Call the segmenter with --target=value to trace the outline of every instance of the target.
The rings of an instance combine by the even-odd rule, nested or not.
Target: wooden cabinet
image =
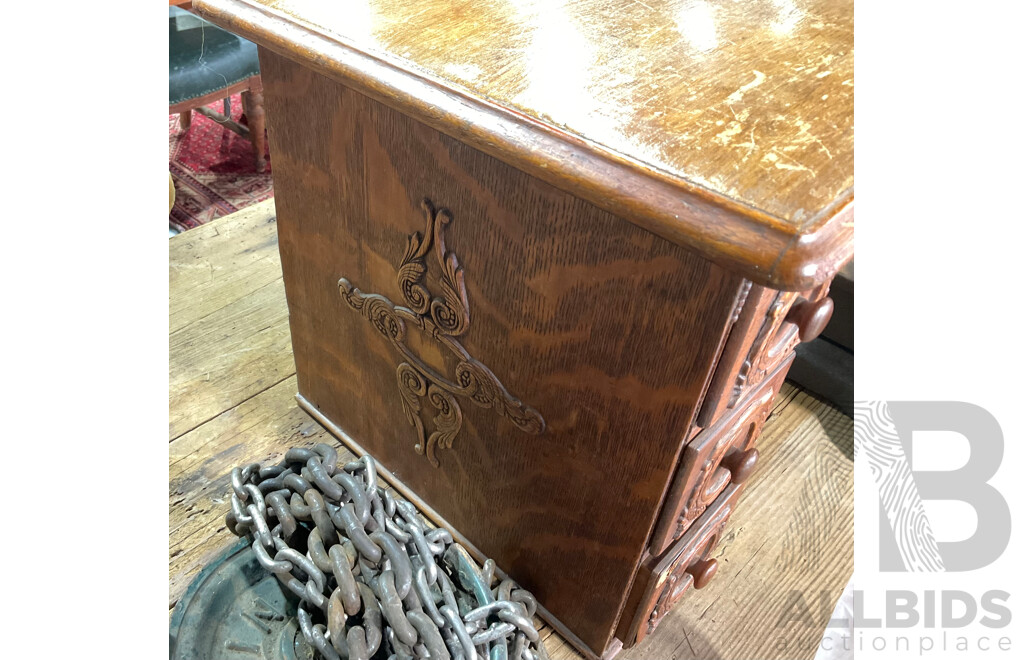
[[[196,0],[203,16],[260,44],[281,253],[301,405],[351,449],[377,457],[384,476],[439,524],[537,594],[543,617],[590,657],[608,656],[646,634],[693,582],[708,580],[715,568],[705,560],[757,459],[753,443],[798,343],[818,333],[828,317],[827,284],[852,251],[852,3],[804,2],[809,20],[796,20],[788,37],[771,30],[772,3],[709,2],[716,28],[702,51],[683,1],[609,9],[597,1],[496,3],[359,0],[342,5],[305,0]]]

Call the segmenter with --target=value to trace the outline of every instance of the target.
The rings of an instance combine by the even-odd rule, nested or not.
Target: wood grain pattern
[[[170,437],[174,438],[208,420],[226,408],[246,400],[269,386],[282,381],[292,372],[294,366],[289,350],[288,316],[286,311],[269,304],[284,294],[283,283],[278,279],[253,293],[170,334],[170,350],[180,358],[170,376],[170,392],[172,397],[189,402],[172,411],[170,417]],[[235,330],[239,325],[258,325],[261,331],[242,338]]]
[[[193,577],[222,551],[236,542],[237,538],[227,530],[224,520],[230,504],[229,472],[233,467],[255,461],[278,461],[288,448],[318,442],[335,443],[330,435],[294,405],[293,398],[296,382],[293,376],[228,409],[206,423],[172,441],[169,449],[170,545],[170,606],[174,605]],[[339,453],[340,461],[353,456],[343,449]]]
[[[253,205],[237,212],[230,223],[209,223],[188,231],[172,244],[169,281],[169,288],[181,294],[171,297],[169,314],[171,334],[231,303],[246,297],[253,291],[280,279],[280,259],[277,249],[277,233],[273,199]],[[254,262],[269,258],[274,263],[269,267],[254,267]]]
[[[707,383],[741,280],[702,259],[282,57],[264,51],[261,62],[274,158],[278,229],[300,393],[520,583],[598,654],[607,646],[687,430]],[[543,413],[546,429],[540,436],[527,433],[506,417],[475,406],[463,406],[458,450],[441,453],[435,470],[410,450],[402,398],[394,384],[399,351],[339,297],[336,284],[343,276],[366,291],[402,301],[397,269],[407,251],[407,236],[423,229],[420,205],[425,196],[457,218],[445,230],[447,249],[457,252],[474,315],[468,331],[458,337],[468,353],[487,366],[516,397]],[[409,324],[405,341],[422,361],[442,373],[455,373],[459,361]],[[573,472],[571,488],[551,475]],[[437,274],[426,274],[432,290],[441,290]],[[585,582],[589,596],[582,607],[579,595]]]
[[[656,634],[618,657],[628,660],[645,658],[718,658],[736,660],[751,658],[811,658],[826,623],[817,610],[820,598],[829,611],[852,572],[852,421],[830,406],[785,385],[758,443],[763,456],[717,552],[720,572],[703,591],[691,592],[664,618]],[[234,540],[222,525],[229,494],[228,473],[237,463],[269,457],[291,445],[332,439],[295,405],[293,396],[296,385],[292,371],[284,381],[224,409],[196,429],[173,440],[169,446],[169,604],[173,607],[195,573]],[[250,212],[234,214],[171,239],[171,328],[179,327],[248,296],[281,275],[275,244],[264,237],[246,245],[245,236],[274,229],[272,202]],[[794,592],[805,594],[816,625],[778,624]],[[579,660],[580,654],[546,626],[540,629],[552,660]],[[231,331],[242,341],[264,330],[252,317],[245,317]],[[170,398],[171,415],[194,417],[184,409],[202,402],[180,394]],[[218,351],[216,343],[204,344],[206,354],[193,353],[188,362],[211,362]],[[170,353],[172,375],[181,361],[180,345]],[[284,314],[284,296],[266,302]],[[193,286],[203,272],[203,296],[197,296]],[[273,359],[262,346],[257,357]],[[258,377],[257,371],[245,370],[250,380]],[[186,264],[202,264],[202,268],[182,268]]]
[[[790,3],[672,0],[644,3],[621,0],[579,0],[563,2],[424,2],[409,0],[363,0],[342,5],[304,0],[198,0],[196,7],[207,19],[300,62],[441,131],[761,283],[798,291],[828,280],[853,252],[852,1],[802,0]]]
[[[171,402],[169,435],[172,440],[294,373],[294,363],[290,352],[286,309],[274,304],[283,294],[272,199],[239,213],[235,222],[223,226],[211,224],[185,233],[173,245],[170,263],[170,287],[183,293],[170,301],[170,353],[176,357],[171,364],[169,387]],[[235,331],[240,326],[258,328],[258,332],[241,334]],[[268,266],[264,268],[249,268],[258,264]]]

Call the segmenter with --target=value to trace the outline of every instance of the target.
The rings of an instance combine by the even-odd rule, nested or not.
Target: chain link
[[[443,660],[547,660],[547,654],[532,619],[538,606],[535,598],[508,578],[494,586],[495,563],[488,559],[481,568],[445,529],[428,527],[413,505],[378,485],[375,462],[369,455],[338,468],[336,449],[322,443],[310,448],[290,448],[279,465],[250,464],[231,471],[231,508],[225,519],[232,534],[250,537],[257,561],[299,599],[298,624],[306,641],[326,660],[405,660],[429,658]]]

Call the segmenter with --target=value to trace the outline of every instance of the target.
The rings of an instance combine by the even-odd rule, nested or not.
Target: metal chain
[[[427,658],[446,660],[547,660],[547,654],[532,619],[538,606],[534,597],[507,578],[495,586],[495,563],[489,559],[480,568],[461,545],[455,543],[447,530],[429,527],[410,503],[378,485],[374,460],[369,455],[338,468],[336,449],[321,443],[313,447],[288,449],[281,464],[265,467],[255,463],[231,471],[231,510],[225,519],[231,533],[250,537],[258,562],[299,598],[298,623],[305,639],[325,660],[406,660]]]

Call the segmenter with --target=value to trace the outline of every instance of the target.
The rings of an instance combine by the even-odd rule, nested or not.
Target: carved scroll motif
[[[780,292],[773,302],[751,347],[734,381],[727,407],[732,408],[736,406],[745,390],[762,382],[767,375],[768,370],[763,363],[766,358],[775,358],[779,353],[772,350],[770,342],[774,341],[785,315],[796,295],[792,292]],[[781,348],[782,354],[792,350],[799,341],[794,333],[794,341],[789,345]]]
[[[466,332],[471,321],[463,272],[454,253],[446,249],[443,229],[453,220],[449,210],[435,208],[428,198],[421,203],[425,215],[426,228],[424,233],[416,232],[409,236],[406,250],[398,271],[398,281],[406,306],[397,306],[384,296],[363,293],[343,277],[338,281],[339,291],[344,301],[371,323],[378,333],[390,340],[404,358],[397,368],[396,374],[404,414],[417,433],[416,452],[425,455],[432,465],[439,467],[436,448],[450,448],[462,425],[463,417],[457,397],[467,397],[479,407],[492,408],[526,433],[539,434],[545,429],[545,422],[538,412],[509,393],[494,374],[484,365],[471,356],[456,338]],[[437,372],[412,352],[406,342],[406,323],[413,324],[435,340],[458,360],[453,379]],[[428,258],[433,251],[439,270],[440,295],[433,295],[427,286]],[[433,430],[428,433],[424,420],[424,398],[435,413],[431,418]]]

